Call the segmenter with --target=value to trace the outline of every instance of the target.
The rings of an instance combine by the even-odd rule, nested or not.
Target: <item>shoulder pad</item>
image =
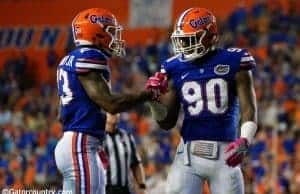
[[[103,53],[99,50],[92,48],[78,48],[72,53],[75,57],[75,66],[76,70],[81,71],[83,71],[79,69],[93,69],[104,70],[108,70],[107,59],[107,58],[104,53]]]
[[[178,54],[169,58],[164,62],[168,63],[171,62],[176,59],[178,59],[178,58],[180,54]]]
[[[226,49],[227,53],[230,54],[230,55],[233,59],[237,61],[240,70],[250,70],[254,68],[255,68],[256,64],[254,57],[249,53],[247,49],[237,48],[230,48]]]
[[[177,62],[179,57],[180,57],[180,55],[176,55],[172,57],[171,57],[164,61],[161,65],[161,72],[164,73],[170,73],[168,72],[172,69],[173,63],[173,62]]]

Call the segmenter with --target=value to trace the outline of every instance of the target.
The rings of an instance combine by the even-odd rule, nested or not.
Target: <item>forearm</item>
[[[84,75],[79,75],[79,79],[87,94],[92,101],[102,108],[107,112],[114,114],[125,111],[135,106],[140,103],[142,103],[148,100],[151,100],[152,96],[151,92],[145,91],[141,92],[137,94],[111,94],[110,88],[108,84],[105,80],[102,75],[96,72],[90,72]]]
[[[257,114],[256,97],[253,85],[252,73],[250,72],[240,72],[237,77],[237,87],[240,104],[241,110],[241,137],[246,138],[250,144],[252,142],[254,137],[257,130]]]
[[[141,163],[138,164],[133,166],[132,169],[133,175],[138,185],[141,185],[145,184],[145,176],[144,169]]]
[[[242,100],[241,107],[242,108],[241,113],[241,123],[243,123],[249,121],[257,122],[257,112],[256,97],[255,92],[253,87],[249,88],[251,89],[243,89],[246,90],[251,90],[243,93],[245,94],[239,98],[241,98],[247,99],[246,100]]]
[[[241,137],[246,138],[250,144],[252,142],[254,137],[257,130],[257,111],[255,103],[252,104],[247,106],[247,108],[244,108],[244,109],[241,116]]]
[[[174,116],[174,112],[176,115],[176,111],[173,110],[173,113],[171,109],[170,111],[170,107],[159,102],[153,101],[149,102],[146,104],[149,106],[152,116],[156,121],[159,126],[163,129],[168,130],[174,127],[176,123],[177,117],[178,116]]]
[[[172,129],[176,124],[178,118],[180,107],[180,102],[177,95],[176,90],[173,86],[171,79],[169,82],[169,88],[170,88],[168,92],[160,97],[160,101],[159,102],[155,102],[149,103],[152,114],[157,123],[160,127],[161,128],[167,130]]]
[[[173,119],[169,116],[168,116],[163,120],[157,121],[157,123],[160,127],[161,128],[165,130],[169,130],[173,128],[174,127],[175,127],[177,119],[173,120],[175,119]]]
[[[241,119],[241,123],[248,121],[258,122],[257,121],[257,116],[255,108],[250,108],[250,107],[242,114]]]
[[[132,108],[138,104],[139,104],[151,99],[152,97],[151,93],[146,91],[144,91],[137,94],[111,94],[108,101],[103,101],[102,99],[96,100],[96,103],[100,106],[106,111],[112,114],[114,114],[125,111],[131,108]]]
[[[167,107],[164,105],[156,101],[149,101],[147,104],[150,108],[151,113],[153,117],[156,121],[163,121],[166,117],[168,113]]]

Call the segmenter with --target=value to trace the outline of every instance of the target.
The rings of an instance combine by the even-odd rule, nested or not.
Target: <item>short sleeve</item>
[[[240,67],[239,69],[241,70],[245,70],[245,71],[254,69],[256,67],[256,63],[254,57],[245,49],[244,49],[241,54],[242,54],[240,58],[240,59],[239,63]]]
[[[165,73],[169,75],[167,76],[171,76],[172,72],[174,68],[173,68],[175,64],[175,60],[176,61],[178,56],[176,56],[178,55],[174,56],[164,61],[161,65],[161,70],[160,68],[161,73]]]
[[[76,73],[85,73],[94,70],[106,72],[109,71],[108,67],[107,60],[104,54],[99,51],[95,49],[85,48],[81,48],[75,53],[76,55],[74,67]]]
[[[166,63],[164,61],[161,65],[160,70],[161,73],[167,73],[166,68],[165,69]]]

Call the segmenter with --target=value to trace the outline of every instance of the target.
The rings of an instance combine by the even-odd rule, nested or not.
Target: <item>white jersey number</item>
[[[195,116],[199,114],[203,111],[206,106],[211,113],[218,114],[223,113],[227,110],[228,106],[228,86],[226,80],[219,78],[215,78],[217,79],[212,79],[203,85],[201,85],[195,81],[185,82],[182,87],[181,91],[184,99],[189,103],[187,109],[191,116]]]
[[[59,85],[59,89],[62,93],[62,95],[60,95],[60,101],[62,105],[66,105],[70,103],[70,102],[73,98],[73,95],[71,90],[69,86],[69,82],[68,75],[66,71],[62,69],[59,69],[57,73],[57,76]],[[61,83],[63,84],[60,84]]]

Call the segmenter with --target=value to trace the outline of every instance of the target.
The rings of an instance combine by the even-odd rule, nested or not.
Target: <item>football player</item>
[[[156,94],[148,91],[143,91],[137,94],[117,95],[111,93],[109,83],[110,77],[110,73],[107,61],[112,56],[121,56],[125,55],[124,42],[121,38],[122,27],[118,23],[114,15],[106,10],[98,8],[92,8],[80,12],[74,19],[72,23],[73,36],[76,47],[73,51],[63,58],[58,67],[57,72],[58,94],[60,98],[60,114],[64,132],[63,136],[59,141],[55,149],[55,158],[57,166],[63,177],[63,190],[70,191],[74,194],[82,193],[103,194],[105,186],[105,178],[103,172],[103,168],[97,153],[98,148],[105,135],[105,123],[106,119],[105,112],[114,114],[128,109],[138,104],[155,98]]]
[[[176,155],[168,176],[167,194],[189,194],[202,193],[203,182],[207,180],[212,194],[244,194],[243,178],[239,165],[245,156],[249,145],[253,139],[257,129],[257,109],[251,69],[255,67],[255,60],[246,49],[234,48],[217,48],[218,32],[216,18],[209,10],[202,8],[190,8],[182,13],[176,22],[174,30],[171,36],[172,44],[176,53],[174,57],[168,59],[162,64],[161,71],[148,79],[146,86],[148,90],[159,89],[151,84],[158,81],[162,83],[169,79],[169,91],[161,97],[160,103],[151,102],[151,110],[161,128],[170,129],[175,126],[181,105],[183,108],[184,118],[181,130],[182,140],[177,149]],[[238,136],[238,128],[240,128],[240,135]]]

